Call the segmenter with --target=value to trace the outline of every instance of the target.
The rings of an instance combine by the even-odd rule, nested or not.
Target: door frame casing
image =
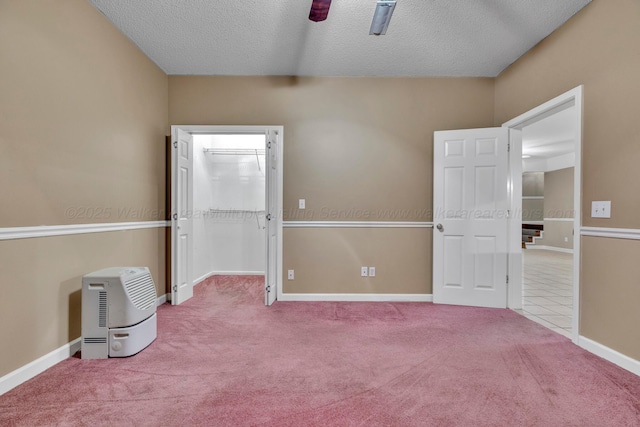
[[[282,294],[282,283],[283,243],[282,239],[283,217],[283,150],[284,137],[283,126],[279,125],[267,125],[261,126],[251,125],[243,126],[207,125],[171,125],[172,140],[178,129],[180,129],[191,134],[251,134],[268,135],[268,130],[275,130],[279,136],[279,140],[277,145],[277,186],[276,205],[274,209],[276,213],[275,218],[277,230],[276,270],[276,278],[277,282],[276,291],[276,299],[279,300]],[[168,249],[169,253],[173,251],[173,242]],[[268,265],[268,259],[265,268],[265,276]],[[170,197],[177,197],[177,195],[172,193]],[[173,281],[173,276],[169,280]],[[270,191],[267,187],[266,191]]]
[[[514,309],[522,309],[522,257],[521,227],[522,199],[522,144],[521,131],[525,127],[574,105],[575,113],[573,118],[576,131],[575,135],[574,196],[573,263],[573,303],[572,326],[572,341],[577,344],[579,335],[580,247],[581,242],[580,233],[582,221],[582,194],[581,189],[582,167],[583,99],[583,86],[580,85],[506,122],[502,126],[508,128],[511,147],[509,155],[510,170],[509,174],[511,193],[511,204],[512,212],[516,213],[513,217],[510,225],[508,270],[509,268],[508,307]]]

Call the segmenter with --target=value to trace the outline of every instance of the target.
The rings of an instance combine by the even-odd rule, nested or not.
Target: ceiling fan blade
[[[309,19],[315,22],[318,22],[326,20],[329,12],[329,8],[332,0],[313,0],[309,17]]]

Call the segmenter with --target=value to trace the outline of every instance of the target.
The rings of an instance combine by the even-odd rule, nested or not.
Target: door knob
[[[437,224],[436,228],[441,232],[445,231],[444,230],[444,229],[443,225],[439,223],[440,224]]]

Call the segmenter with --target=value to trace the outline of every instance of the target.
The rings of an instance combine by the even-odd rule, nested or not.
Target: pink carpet
[[[569,340],[509,310],[440,306],[424,303],[334,303],[278,302],[269,309],[262,305],[262,279],[253,277],[215,277],[196,287],[194,298],[179,307],[163,306],[158,309],[158,339],[136,356],[124,359],[82,360],[74,356],[0,397],[0,426],[100,425],[111,426],[577,426],[640,426],[640,378],[576,347]]]

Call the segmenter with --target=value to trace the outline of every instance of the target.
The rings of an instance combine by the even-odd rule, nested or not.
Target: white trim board
[[[634,359],[616,351],[595,341],[580,335],[578,339],[578,345],[591,353],[601,357],[639,376],[640,376],[640,361]]]
[[[566,222],[574,222],[574,218],[544,218],[544,221],[549,221]]]
[[[256,276],[265,275],[265,271],[216,271],[211,274],[212,275],[225,276],[225,275],[229,276],[240,275],[247,275],[251,276],[254,275]]]
[[[205,280],[213,276],[234,276],[239,275],[260,276],[264,276],[265,272],[263,271],[214,271],[205,274],[194,280],[194,286],[195,286],[201,283]]]
[[[547,250],[551,251],[567,253],[572,254],[574,253],[573,249],[556,247],[540,245],[534,245],[528,246],[527,244],[527,250]]]
[[[81,347],[81,337],[74,340],[27,364],[0,378],[0,395],[5,393],[68,358],[75,354]]]
[[[640,240],[640,229],[607,228],[603,227],[582,227],[579,233],[583,236],[601,237],[610,238],[625,239]]]
[[[288,228],[433,228],[433,222],[385,222],[363,221],[283,221],[283,227]]]
[[[314,301],[337,302],[432,302],[433,298],[432,294],[398,294],[344,293],[329,293],[325,294],[311,293],[284,293],[278,296],[278,301]]]
[[[141,222],[102,223],[90,224],[81,224],[65,225],[43,226],[22,227],[0,228],[0,240],[7,240],[71,235],[131,230],[154,228],[162,228],[171,226],[169,221],[145,221]]]
[[[197,278],[193,281],[193,285],[195,286],[203,282],[203,281],[216,274],[215,272],[209,272]]]
[[[159,306],[167,302],[167,294],[165,293],[157,298],[156,302],[156,306]]]

